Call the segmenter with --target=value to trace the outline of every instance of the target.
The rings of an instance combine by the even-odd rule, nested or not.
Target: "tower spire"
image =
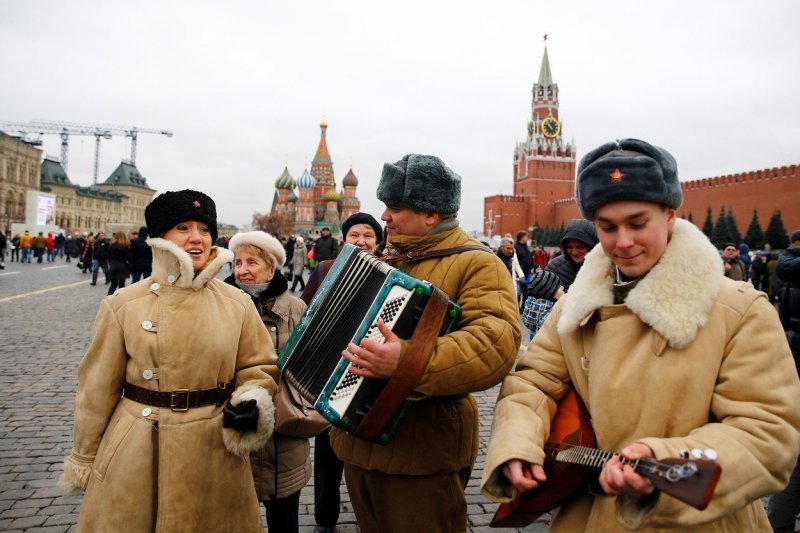
[[[553,85],[551,70],[548,56],[546,43],[547,39],[547,34],[544,34],[544,52],[539,74],[538,85],[542,86]]]

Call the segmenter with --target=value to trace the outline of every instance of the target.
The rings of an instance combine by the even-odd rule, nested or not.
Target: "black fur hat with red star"
[[[187,189],[179,191],[168,191],[154,198],[145,208],[145,218],[148,231],[151,237],[160,237],[179,223],[192,220],[202,222],[209,226],[212,238],[212,243],[216,241],[218,233],[216,209],[214,201],[204,193]]]
[[[625,139],[614,142],[606,143],[585,155],[579,163],[575,188],[576,200],[583,216],[592,221],[597,210],[604,205],[615,201],[626,200],[653,202],[675,209],[682,204],[682,192],[678,177],[676,161],[670,153],[663,149],[638,139]]]

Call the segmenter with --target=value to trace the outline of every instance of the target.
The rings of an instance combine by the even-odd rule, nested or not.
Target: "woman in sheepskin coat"
[[[274,347],[250,297],[215,278],[221,268],[233,259],[232,252],[210,246],[216,236],[216,213],[213,201],[202,193],[186,190],[164,193],[151,202],[145,212],[153,255],[152,278],[119,291],[101,301],[91,343],[79,367],[72,451],[59,484],[72,491],[85,490],[78,526],[79,531],[181,532],[208,531],[263,532],[247,453],[263,446],[273,430],[274,414],[271,399],[278,373]]]
[[[279,353],[306,308],[304,301],[288,293],[288,283],[279,270],[285,261],[285,252],[279,241],[262,230],[233,235],[228,247],[234,254],[234,273],[225,279],[226,283],[240,288],[250,295]],[[306,485],[311,476],[310,444],[308,439],[273,433],[265,446],[251,453],[250,458],[258,499],[265,504],[268,530],[287,533],[298,532],[299,497],[301,489]]]

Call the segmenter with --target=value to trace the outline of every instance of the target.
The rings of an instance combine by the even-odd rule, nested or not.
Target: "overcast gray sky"
[[[376,1],[121,1],[0,1],[0,120],[43,119],[106,123],[170,129],[175,136],[140,135],[136,166],[156,191],[196,188],[215,198],[221,223],[249,224],[253,213],[269,211],[276,181],[286,162],[295,179],[313,157],[319,140],[319,122],[325,116],[337,185],[351,166],[358,177],[362,209],[379,216],[383,208],[374,196],[383,163],[413,152],[438,155],[464,179],[460,218],[466,229],[481,228],[484,196],[512,192],[512,155],[516,140],[525,137],[533,86],[543,55],[542,35],[546,33],[553,76],[559,86],[564,137],[577,143],[578,156],[613,138],[638,137],[667,148],[677,157],[681,180],[800,163],[800,2],[736,0],[603,1],[499,0],[493,2],[410,0],[392,3]],[[69,175],[74,184],[91,185],[95,150],[92,136],[71,139]],[[129,153],[129,140],[117,138],[102,142],[100,174],[103,180]],[[45,153],[59,156],[59,137],[46,136]]]

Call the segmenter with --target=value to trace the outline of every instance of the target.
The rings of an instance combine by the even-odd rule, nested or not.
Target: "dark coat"
[[[568,223],[561,241],[561,246],[563,254],[550,261],[545,268],[545,270],[550,270],[557,274],[561,280],[565,293],[569,289],[582,265],[573,261],[567,252],[566,245],[568,239],[575,239],[588,245],[590,250],[599,242],[595,227],[590,221],[581,219],[575,219]]]
[[[132,240],[130,254],[131,255],[130,266],[131,273],[142,274],[149,275],[152,270],[152,251],[150,247],[146,242],[149,235],[146,227],[142,227],[139,231],[138,237]]]
[[[795,334],[800,335],[800,247],[790,247],[780,254],[776,270],[776,274],[779,279],[785,283],[780,302],[779,308],[779,312],[783,326],[787,330],[793,331]]]
[[[108,249],[109,271],[109,279],[127,279],[130,275],[130,268],[129,264],[130,256],[130,247],[120,247],[109,245]]]
[[[94,259],[100,261],[109,260],[109,249],[110,243],[108,239],[103,239],[99,240],[95,240],[94,249]]]
[[[314,260],[321,261],[331,259],[335,259],[338,254],[338,243],[331,235],[326,237],[319,237],[315,243],[314,254]]]
[[[514,245],[519,264],[526,278],[530,274],[533,264],[532,254],[527,245],[516,241]]]

